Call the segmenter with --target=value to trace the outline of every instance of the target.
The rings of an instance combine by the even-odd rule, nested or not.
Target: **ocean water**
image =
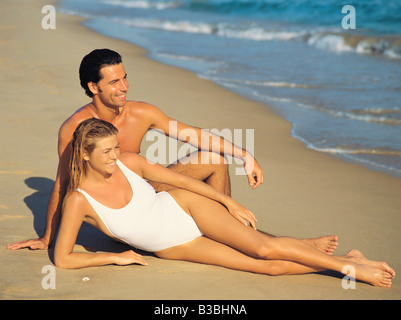
[[[370,0],[133,0],[60,0],[57,10],[86,17],[85,25],[102,34],[128,41],[146,48],[151,58],[193,71],[200,77],[209,79],[226,88],[267,104],[292,123],[292,135],[303,141],[307,147],[401,177],[401,1]],[[352,5],[355,11],[342,11],[345,5]]]

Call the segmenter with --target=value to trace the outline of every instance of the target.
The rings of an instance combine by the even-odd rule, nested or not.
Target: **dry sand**
[[[146,101],[157,106],[170,116],[192,125],[205,128],[255,129],[255,156],[264,170],[265,183],[254,191],[249,188],[245,177],[232,174],[233,197],[257,214],[258,228],[277,235],[287,235],[302,238],[336,233],[341,241],[336,254],[344,254],[353,247],[361,250],[368,258],[387,261],[395,270],[400,272],[401,179],[338,160],[330,156],[307,149],[305,145],[290,136],[291,126],[265,106],[225,90],[209,81],[197,78],[193,73],[158,63],[146,57],[146,51],[134,45],[99,35],[80,25],[81,18],[57,13],[56,30],[43,30],[41,8],[54,1],[1,0],[0,5],[0,69],[1,85],[0,152],[0,299],[280,299],[401,299],[401,278],[396,276],[391,289],[378,288],[358,282],[355,289],[344,290],[341,285],[341,278],[338,274],[270,277],[185,262],[160,260],[152,255],[145,256],[150,266],[109,266],[76,270],[64,270],[56,268],[56,289],[42,289],[43,267],[52,264],[47,251],[10,251],[5,248],[9,242],[41,236],[44,229],[47,200],[55,178],[57,163],[57,135],[60,124],[75,110],[89,101],[79,85],[78,66],[83,56],[95,48],[111,48],[122,54],[130,83],[129,99]],[[121,250],[126,248],[109,240],[90,227],[83,227],[76,250]],[[144,155],[147,144],[142,149]]]

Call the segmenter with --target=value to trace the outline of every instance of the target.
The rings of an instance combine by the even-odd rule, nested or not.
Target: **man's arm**
[[[167,116],[158,108],[151,106],[148,111],[152,118],[152,122],[151,129],[159,130],[170,137],[185,142],[187,142],[200,150],[212,152],[222,155],[227,155],[234,157],[243,161],[248,179],[249,185],[254,189],[263,183],[263,171],[251,153],[244,149],[239,147],[219,136],[213,134],[206,130],[199,128],[187,125],[181,122],[175,120]]]
[[[63,200],[65,196],[67,189],[69,180],[68,165],[71,152],[70,138],[67,143],[65,137],[59,137],[59,161],[56,180],[52,191],[50,197],[48,204],[47,213],[47,222],[44,234],[41,239],[47,242],[49,247],[53,241],[59,225],[61,218],[61,211]]]
[[[37,239],[24,240],[15,242],[7,245],[7,249],[15,250],[25,248],[45,250],[50,246],[53,241],[59,225],[60,224],[62,203],[67,189],[69,176],[68,171],[68,164],[71,152],[70,147],[70,143],[73,131],[75,126],[68,123],[64,123],[59,132],[58,145],[59,161],[56,180],[53,187],[48,204],[46,228],[42,237]]]

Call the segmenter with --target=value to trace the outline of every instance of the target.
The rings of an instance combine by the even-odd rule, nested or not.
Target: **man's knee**
[[[228,168],[228,160],[223,156],[215,152],[201,151],[198,155],[198,159],[200,164],[206,164],[215,165],[223,169],[227,170]]]

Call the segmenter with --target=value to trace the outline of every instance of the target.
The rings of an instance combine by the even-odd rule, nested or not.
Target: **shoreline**
[[[309,43],[307,34],[301,39],[276,39],[265,24],[269,24],[268,19],[263,23],[255,17],[256,30],[231,16],[222,15],[218,21],[213,13],[203,16],[192,11],[182,3],[183,9],[165,7],[161,10],[151,10],[152,3],[145,1],[139,9],[134,2],[129,14],[123,9],[126,4],[119,2],[100,3],[95,15],[88,6],[73,5],[70,0],[62,3],[74,14],[89,18],[83,24],[95,32],[141,46],[149,50],[148,57],[157,61],[194,72],[201,78],[210,79],[222,87],[256,101],[264,103],[292,124],[291,135],[306,143],[307,147],[375,170],[388,172],[400,179],[399,143],[396,138],[400,133],[397,119],[400,114],[392,106],[396,100],[396,89],[393,82],[384,79],[398,79],[401,75],[397,70],[398,62],[391,62],[382,58],[348,52],[333,52],[328,48],[317,49],[319,41],[325,42],[334,35],[321,38],[317,29],[310,26],[309,36],[320,39],[314,45]],[[271,40],[251,38],[257,34],[256,29],[273,36]],[[332,82],[343,77],[340,88]],[[285,33],[288,27],[283,23],[278,29]],[[297,52],[296,59],[291,59],[289,52]],[[320,61],[315,69],[313,60]],[[235,50],[245,44],[244,50]],[[353,36],[354,31],[343,35]],[[182,16],[176,16],[181,9]],[[243,18],[250,23],[249,17]],[[386,96],[385,102],[380,96]],[[388,86],[388,91],[381,91]],[[227,29],[233,32],[226,34]],[[270,55],[266,60],[265,53]],[[140,28],[132,28],[136,24]],[[308,72],[311,67],[314,71]]]
[[[401,269],[397,247],[401,242],[399,231],[401,217],[399,217],[401,180],[388,174],[372,170],[307,148],[302,142],[290,136],[291,125],[261,103],[255,102],[221,87],[209,80],[201,79],[189,71],[163,64],[146,57],[146,50],[130,43],[100,35],[82,25],[83,18],[57,13],[57,30],[44,30],[40,28],[41,7],[56,1],[39,1],[27,4],[20,0],[7,0],[0,5],[8,13],[0,30],[3,50],[0,56],[1,76],[5,85],[4,104],[8,109],[1,121],[2,149],[9,150],[0,162],[0,176],[4,182],[0,188],[1,280],[0,287],[1,299],[277,299],[401,299],[401,282],[395,277],[392,289],[385,290],[357,282],[357,290],[344,290],[338,277],[314,275],[271,277],[176,261],[160,260],[151,255],[146,257],[150,267],[125,267],[111,266],[78,270],[57,270],[57,290],[43,290],[40,286],[43,277],[42,266],[52,265],[48,252],[22,250],[17,252],[8,251],[4,248],[9,242],[41,235],[45,221],[45,210],[57,167],[57,131],[63,120],[88,101],[79,85],[78,66],[83,56],[95,48],[108,47],[117,51],[122,55],[131,86],[128,96],[129,100],[141,100],[154,104],[170,116],[192,125],[209,129],[216,128],[244,129],[251,128],[255,130],[255,156],[264,171],[265,183],[253,192],[247,185],[246,177],[236,175],[231,171],[233,197],[257,215],[259,229],[278,235],[288,235],[301,238],[332,234],[339,234],[340,244],[336,254],[344,254],[352,248],[360,249],[369,259],[386,260],[396,271]],[[88,227],[84,227],[77,249],[122,250],[121,245],[114,243]],[[148,142],[141,145],[142,154],[146,148]],[[132,290],[132,283],[142,290]],[[10,129],[19,134],[10,135]],[[81,282],[85,276],[89,281]]]

